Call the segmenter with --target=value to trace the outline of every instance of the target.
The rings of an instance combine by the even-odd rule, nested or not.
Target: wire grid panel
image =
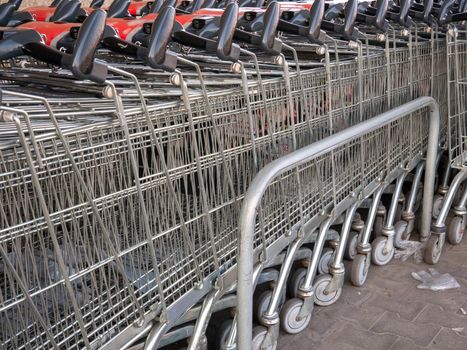
[[[456,168],[466,169],[467,165],[467,69],[467,29],[451,27],[447,35],[447,51],[448,83],[448,97],[449,115],[448,134],[449,158],[452,166]]]
[[[373,182],[381,181],[395,171],[407,166],[425,152],[429,130],[428,126],[429,110],[425,108],[421,110],[348,142],[347,144],[326,153],[299,167],[286,172],[276,179],[267,189],[262,199],[257,222],[255,242],[255,247],[263,247],[268,246],[280,238],[294,226],[319,215],[324,212],[331,213],[334,208]]]
[[[249,84],[247,96],[239,89],[209,95],[209,104],[213,114],[208,113],[205,99],[190,98],[191,114],[180,104],[150,106],[149,116],[142,114],[134,97],[125,96],[126,129],[111,112],[116,108],[107,100],[85,98],[71,105],[76,109],[68,113],[67,105],[56,101],[53,106],[56,116],[93,114],[99,122],[89,127],[78,123],[64,129],[61,138],[55,132],[38,137],[38,154],[28,155],[23,148],[16,145],[1,150],[1,175],[2,215],[0,233],[1,259],[0,270],[1,280],[0,311],[4,320],[0,326],[2,344],[6,348],[52,348],[85,348],[87,340],[95,346],[103,343],[158,304],[171,305],[211,274],[233,265],[235,261],[239,201],[258,169],[291,150],[327,136],[372,116],[376,108],[386,109],[378,101],[383,90],[366,89],[362,116],[360,101],[354,97],[359,84],[355,61],[342,64],[342,83],[333,77],[330,97],[325,73],[321,70],[303,71],[301,77],[291,73],[290,91],[282,79],[269,79],[262,84]],[[374,135],[371,147],[337,151],[332,163],[325,158],[319,160],[317,166],[303,169],[289,178],[305,185],[299,187],[295,182],[278,184],[282,198],[290,198],[265,211],[265,244],[273,241],[301,217],[338,202],[358,187],[363,170],[367,182],[396,166],[410,153],[395,153],[388,158],[382,157],[384,135]],[[48,117],[42,106],[24,100],[15,102],[35,115]],[[376,67],[382,58],[365,61],[374,66],[365,76],[365,81],[376,81],[383,70]],[[423,143],[412,139],[413,148],[403,147],[400,152],[419,151]],[[325,181],[334,177],[334,186]],[[40,154],[43,166],[37,161]]]

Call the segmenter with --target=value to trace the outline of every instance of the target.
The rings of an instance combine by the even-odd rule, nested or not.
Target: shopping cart
[[[467,146],[467,114],[466,110],[467,72],[465,65],[467,57],[467,31],[463,24],[459,25],[450,25],[446,36],[447,44],[448,112],[448,147],[450,167],[457,172],[445,196],[439,213],[432,227],[432,236],[430,240],[434,242],[433,249],[428,249],[425,254],[425,261],[435,264],[439,259],[446,235],[450,244],[460,244],[465,230],[467,191],[464,184],[466,176]],[[447,230],[445,224],[452,204],[458,193],[458,200],[453,211],[453,216],[450,221]]]
[[[284,36],[282,52],[273,27],[261,35],[247,34],[248,42],[235,36],[235,18],[230,11],[221,21],[227,30],[217,40],[205,39],[191,43],[187,34],[177,35],[181,44],[170,44],[177,55],[165,49],[172,10],[167,10],[152,27],[153,43],[165,43],[139,50],[143,55],[138,59],[103,51],[97,54],[103,61],[74,65],[80,57],[92,57],[98,35],[90,35],[86,28],[81,27],[78,42],[89,39],[89,51],[78,50],[72,55],[37,49],[35,57],[71,69],[75,76],[61,69],[57,70],[30,59],[15,58],[5,63],[1,73],[4,128],[1,138],[3,215],[1,230],[1,272],[3,281],[0,311],[8,321],[0,325],[2,345],[7,348],[26,348],[31,344],[37,348],[124,348],[151,332],[146,346],[168,344],[163,335],[179,326],[186,327],[192,349],[201,342],[206,324],[213,310],[232,306],[221,295],[232,297],[236,280],[237,217],[243,196],[255,174],[268,163],[294,150],[373,117],[376,108],[387,109],[378,102],[387,92],[377,81],[384,81],[384,50],[360,50],[342,42],[333,53],[334,40],[330,41],[329,57],[322,62],[323,52],[310,60],[301,48],[312,48],[315,54],[321,44],[310,44],[307,38]],[[282,186],[279,193],[292,202],[288,206],[279,205],[264,217],[267,228],[256,242],[269,250],[256,276],[264,275],[263,268],[304,259],[302,255],[284,254],[287,244],[271,247],[286,232],[292,231],[299,215],[297,187]],[[375,67],[366,73],[358,69],[357,56]],[[185,325],[194,319],[187,316],[190,311],[199,318],[193,329]],[[102,31],[98,10],[86,24],[96,21]],[[278,19],[278,11],[271,6],[269,17]],[[281,300],[279,287],[270,298]],[[314,201],[308,203],[315,209],[322,203]],[[369,82],[378,89],[363,89]],[[307,243],[314,247],[316,236]]]

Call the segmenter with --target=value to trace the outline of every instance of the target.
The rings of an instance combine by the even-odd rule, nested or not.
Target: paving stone
[[[374,332],[383,334],[388,333],[396,335],[400,335],[410,339],[418,345],[423,346],[428,346],[441,328],[440,326],[431,324],[417,324],[400,318],[396,313],[386,312],[376,323],[370,330]]]
[[[397,341],[398,337],[392,334],[376,334],[370,331],[362,330],[357,328],[351,324],[347,326],[342,328],[334,333],[332,336],[335,342],[349,345],[362,348],[362,349],[383,350],[387,350]]]
[[[427,307],[419,314],[415,320],[416,323],[433,324],[439,325],[448,328],[452,329],[456,329],[457,333],[462,335],[467,336],[467,315],[463,315],[457,314],[453,312],[445,311],[442,307],[433,305],[427,305]]]
[[[408,320],[412,320],[421,312],[425,305],[424,303],[415,301],[409,302],[408,303],[404,297],[389,297],[380,295],[376,295],[368,301],[368,304],[381,308],[388,311],[397,313],[401,318]]]
[[[323,308],[321,315],[321,317],[325,316],[326,317],[334,319],[344,319],[352,322],[352,323],[360,328],[367,330],[371,328],[379,318],[381,318],[385,310],[371,305],[364,305],[360,307],[353,305],[342,305],[338,308]]]
[[[443,291],[437,291],[425,290],[416,288],[417,283],[413,283],[415,284],[410,288],[405,291],[404,300],[410,303],[413,302],[422,302],[426,304],[435,304],[440,306],[446,311],[457,311],[467,299],[467,297],[460,289],[456,289]]]
[[[429,348],[439,350],[465,350],[467,347],[467,337],[461,336],[451,329],[443,328],[435,338]]]
[[[400,337],[391,347],[389,350],[421,350],[428,349],[427,347],[423,347],[416,344],[410,339],[404,337]]]

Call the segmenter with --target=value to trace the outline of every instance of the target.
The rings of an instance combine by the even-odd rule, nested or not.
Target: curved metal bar
[[[238,305],[242,305],[238,310],[238,350],[250,350],[252,346],[252,290],[254,259],[254,244],[256,213],[265,192],[274,179],[285,172],[325,154],[354,139],[398,120],[411,113],[426,107],[430,107],[429,134],[425,178],[422,224],[422,234],[429,234],[432,205],[433,189],[435,174],[435,163],[438,145],[439,131],[439,110],[437,102],[432,97],[421,97],[364,122],[291,153],[270,163],[259,172],[251,183],[249,188],[245,195],[239,220],[239,227],[240,235],[238,243]]]

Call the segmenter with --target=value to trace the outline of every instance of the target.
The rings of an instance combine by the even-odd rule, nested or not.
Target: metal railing
[[[260,170],[251,183],[244,198],[239,218],[238,263],[237,303],[243,307],[238,307],[238,332],[237,343],[240,350],[252,350],[252,315],[254,283],[253,278],[255,243],[256,218],[264,195],[274,180],[288,171],[296,169],[305,164],[331,153],[340,147],[360,139],[364,142],[365,136],[401,120],[406,117],[425,108],[429,108],[429,120],[428,143],[426,153],[426,166],[423,199],[423,210],[420,236],[424,238],[429,237],[436,166],[436,159],[438,147],[440,118],[438,104],[432,97],[421,97],[352,127],[293,152],[270,163]],[[387,137],[391,138],[391,132],[387,132]],[[421,114],[417,114],[416,118]]]

